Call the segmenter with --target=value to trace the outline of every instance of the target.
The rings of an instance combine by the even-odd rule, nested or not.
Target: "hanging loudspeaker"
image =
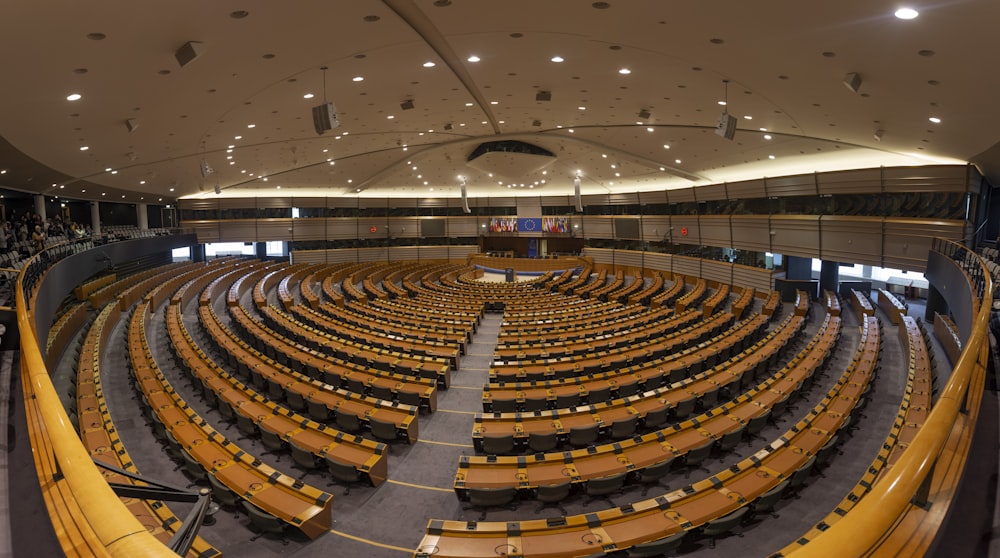
[[[463,212],[467,214],[471,213],[468,203],[466,183],[463,181],[461,184],[461,192],[462,206]]]
[[[582,212],[583,210],[581,195],[581,184],[580,179],[578,176],[574,178],[574,186],[575,208],[577,212]]]

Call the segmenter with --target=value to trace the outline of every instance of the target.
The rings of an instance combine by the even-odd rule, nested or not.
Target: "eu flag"
[[[542,232],[542,218],[518,218],[517,223],[517,232]]]

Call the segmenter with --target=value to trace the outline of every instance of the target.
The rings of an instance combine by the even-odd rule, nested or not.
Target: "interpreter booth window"
[[[222,242],[220,243],[206,243],[205,246],[207,259],[213,259],[219,257],[246,255],[250,256],[255,255],[254,243],[232,242]]]
[[[175,262],[191,261],[192,258],[191,253],[191,247],[180,247],[172,250],[172,261]]]

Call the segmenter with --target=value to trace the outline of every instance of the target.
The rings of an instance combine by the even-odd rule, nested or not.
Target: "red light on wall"
[[[370,233],[376,233],[377,231],[377,227],[375,226],[371,226],[370,229]]]
[[[686,227],[682,227],[681,230],[681,234],[686,237],[688,234],[688,228]]]

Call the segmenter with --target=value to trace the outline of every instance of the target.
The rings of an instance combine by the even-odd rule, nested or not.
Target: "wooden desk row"
[[[723,306],[725,305],[730,293],[730,285],[723,283],[721,283],[716,286],[716,290],[704,300],[702,304],[703,314],[706,317],[710,316]]]
[[[512,309],[505,313],[501,326],[502,331],[518,331],[530,335],[537,332],[551,331],[555,326],[561,327],[567,321],[578,327],[588,327],[598,325],[604,321],[625,319],[645,314],[646,308],[640,305],[624,305],[593,300],[584,300],[582,304],[567,305],[557,304],[554,308],[544,309]],[[565,301],[574,300],[570,297],[565,297]]]
[[[550,341],[544,344],[498,344],[494,350],[494,362],[533,362],[595,354],[622,348],[634,348],[650,341],[662,338],[688,327],[696,327],[701,314],[693,310],[681,313],[671,318],[636,323],[635,327],[610,331],[604,334],[594,331],[583,339],[570,341],[566,340]],[[659,314],[662,310],[656,310],[655,313]]]
[[[69,303],[69,305],[49,329],[44,352],[47,370],[55,370],[61,357],[70,342],[77,334],[88,318],[88,304],[84,302]]]
[[[750,381],[764,374],[770,365],[777,361],[779,354],[804,326],[803,318],[790,316],[763,338],[713,368],[689,377],[686,370],[678,368],[672,371],[657,369],[658,375],[647,377],[635,395],[621,396],[621,383],[617,393],[607,402],[560,409],[526,412],[477,414],[472,432],[474,447],[481,452],[483,438],[487,433],[494,436],[513,435],[517,448],[524,449],[531,435],[557,435],[558,443],[565,444],[571,429],[600,424],[603,436],[611,435],[609,430],[615,421],[637,417],[643,427],[660,426],[647,420],[648,413],[669,411],[674,420],[685,419],[695,408],[694,402],[701,400],[706,393],[724,391],[734,396],[733,386],[745,385]],[[682,413],[678,408],[688,402],[689,411]],[[763,324],[767,319],[758,315],[758,321]]]
[[[933,328],[935,336],[941,344],[952,365],[956,363],[962,351],[962,342],[955,324],[948,316],[935,312]]]
[[[747,310],[752,306],[754,298],[755,290],[753,287],[733,287],[733,291],[738,295],[737,300],[733,302],[731,311],[734,315],[736,319],[741,319]]]
[[[793,313],[799,316],[806,316],[809,312],[811,303],[810,296],[808,293],[802,290],[796,290],[796,294]]]
[[[441,347],[455,347],[459,354],[465,354],[467,342],[471,342],[471,327],[460,330],[450,326],[442,327],[430,320],[421,319],[419,323],[402,321],[399,316],[387,316],[368,306],[363,307],[364,311],[356,312],[353,304],[342,308],[331,304],[320,304],[316,307],[307,306],[315,315],[330,319],[335,323],[344,323],[352,327],[374,332],[385,337],[408,339],[422,344],[439,343]],[[285,306],[285,311],[289,310],[291,306]]]
[[[886,466],[890,451],[895,442],[896,434],[890,432],[883,447],[859,480],[831,512],[807,532],[772,556],[778,557],[786,556],[800,549],[821,533],[828,529],[846,515],[871,489]],[[865,334],[868,333],[867,339],[871,343],[872,333],[878,334],[879,326],[877,319],[873,316],[868,316],[862,323],[862,329],[863,333],[862,342],[866,340]],[[893,427],[901,426],[898,417]]]
[[[859,320],[864,321],[867,316],[873,316],[875,311],[871,302],[867,295],[856,289],[852,289],[851,293],[850,302],[851,306],[854,308]]]
[[[589,281],[590,277],[593,272],[593,264],[587,263],[579,272],[576,277],[568,281],[555,285],[555,292],[566,295],[570,295],[574,294],[575,289],[585,284]]]
[[[663,306],[674,306],[678,298],[684,293],[685,287],[685,276],[678,274],[673,274],[673,284],[668,288],[651,297],[649,306],[652,310]]]
[[[731,350],[732,341],[749,338],[763,329],[764,325],[758,320],[752,319],[736,325],[713,339],[712,335],[732,323],[731,315],[719,314],[698,327],[692,327],[670,335],[665,340],[648,342],[639,347],[576,360],[532,362],[531,367],[550,367],[554,369],[580,369],[580,375],[567,377],[557,373],[557,379],[539,382],[491,383],[484,388],[483,395],[484,412],[492,412],[495,401],[500,399],[513,400],[522,403],[529,398],[556,401],[560,395],[587,397],[593,390],[598,392],[617,389],[618,381],[626,383],[633,378],[641,383],[649,376],[655,375],[659,367],[672,363],[688,371],[694,363],[693,357],[688,358],[695,343],[700,343],[697,348],[706,349],[701,365],[705,365],[705,359],[710,359],[710,366],[715,366],[720,351]],[[586,372],[590,365],[601,367],[602,372]],[[628,363],[636,357],[641,364],[636,369]]]
[[[206,390],[211,391],[219,404],[228,404],[235,413],[250,419],[257,428],[273,433],[285,442],[294,443],[299,447],[309,451],[321,459],[331,456],[342,462],[353,465],[361,477],[368,479],[373,486],[379,486],[387,477],[387,454],[385,444],[371,441],[359,435],[348,434],[311,420],[262,396],[255,390],[224,370],[198,347],[184,326],[179,307],[171,305],[167,311],[167,326],[170,343],[185,371]],[[203,313],[210,312],[210,307],[200,307],[199,312]]]
[[[891,447],[883,473],[897,461],[926,420],[933,406],[934,400],[934,378],[929,351],[922,332],[914,318],[902,315],[898,330],[901,342],[908,360],[906,385],[903,398],[889,440]]]
[[[245,341],[227,328],[222,327],[211,306],[199,308],[199,312],[208,312],[208,316],[201,318],[200,322],[218,348],[230,358],[230,365],[236,368],[257,387],[266,386],[270,399],[288,399],[290,395],[326,409],[326,413],[334,417],[338,414],[352,414],[364,425],[370,428],[371,417],[395,424],[397,429],[405,434],[405,438],[412,443],[418,438],[417,406],[388,401],[345,390],[293,370],[273,360],[252,347]],[[330,417],[312,416],[316,420],[328,419]]]
[[[841,312],[840,301],[836,292],[824,289],[822,298],[824,307],[828,313],[835,316],[839,316]]]
[[[664,273],[670,274],[670,272],[653,271],[650,284],[637,291],[630,294],[624,301],[619,298],[619,302],[631,305],[636,304],[649,305],[652,298],[662,291],[665,282]]]
[[[669,493],[616,508],[552,519],[494,522],[471,522],[430,519],[425,536],[413,554],[417,558],[474,558],[495,556],[498,548],[510,556],[543,556],[550,558],[589,556],[597,552],[613,552],[678,533],[695,531],[707,522],[746,506],[788,478],[802,466],[811,466],[809,459],[828,443],[853,409],[857,396],[870,379],[877,353],[866,342],[859,349],[870,369],[858,365],[848,369],[826,398],[785,434],[750,457],[710,477]]]
[[[241,307],[229,308],[231,317],[244,334],[255,340],[262,351],[286,365],[296,363],[325,378],[331,383],[359,393],[371,391],[375,386],[389,389],[397,399],[401,397],[409,401],[412,395],[420,399],[420,404],[432,412],[436,409],[437,385],[440,381],[444,387],[450,383],[450,366],[439,359],[422,359],[382,348],[375,348],[352,342],[333,341],[328,334],[292,318],[273,307],[262,309],[263,325],[250,315],[248,309]],[[304,307],[293,307],[297,310]]]
[[[381,349],[396,355],[401,358],[459,368],[463,345],[451,342],[442,342],[431,340],[423,340],[405,335],[387,334],[364,327],[359,327],[345,321],[336,320],[302,305],[294,305],[286,309],[298,321],[315,329],[331,343],[354,344],[365,350],[375,352]],[[264,313],[269,309],[265,307],[258,310]],[[278,310],[275,306],[269,310]]]
[[[120,320],[121,312],[116,304],[107,304],[95,319],[86,334],[79,360],[77,375],[77,409],[81,440],[93,459],[137,475],[138,471],[119,437],[104,398],[101,379],[100,361],[102,352],[110,332]],[[181,525],[181,521],[164,502],[123,497],[120,499],[145,528],[162,542],[167,543]],[[206,557],[221,556],[221,552],[199,536],[193,541],[188,557]],[[107,482],[126,485],[137,483],[129,477],[103,468],[102,473]]]
[[[689,308],[696,306],[707,296],[707,283],[705,279],[699,277],[696,281],[694,287],[689,291],[679,297],[675,303],[675,307],[678,312],[682,312]]]
[[[762,308],[762,314],[773,319],[780,313],[782,304],[780,294],[778,291],[760,291],[756,295],[765,299]]]
[[[886,289],[878,289],[877,292],[878,305],[888,316],[892,324],[897,325],[901,323],[902,319],[907,313],[907,306]]]
[[[506,349],[519,344],[533,345],[570,342],[588,339],[600,335],[610,335],[648,326],[669,318],[675,313],[672,308],[662,307],[658,309],[621,316],[610,316],[606,319],[593,321],[587,320],[579,324],[570,317],[560,323],[550,320],[540,326],[523,326],[513,327],[501,325],[497,347]]]
[[[236,495],[265,512],[300,530],[308,537],[315,538],[327,532],[331,525],[330,511],[331,495],[271,468],[240,448],[213,428],[178,396],[157,367],[146,344],[145,323],[147,314],[151,309],[144,303],[134,311],[129,323],[128,341],[131,369],[144,404],[150,408],[154,417],[178,443],[181,449]]]

